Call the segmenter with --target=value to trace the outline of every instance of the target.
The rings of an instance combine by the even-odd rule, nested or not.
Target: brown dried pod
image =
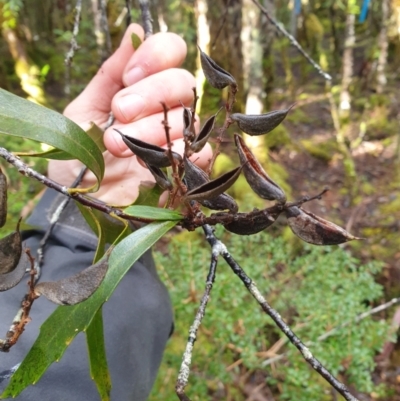
[[[100,261],[77,274],[67,278],[65,278],[55,282],[44,282],[40,283],[35,287],[34,292],[38,295],[42,295],[54,303],[61,305],[74,305],[84,301],[92,295],[100,285],[104,278],[108,268],[108,259],[101,259]]]
[[[23,252],[19,261],[17,265],[13,270],[9,272],[4,274],[0,274],[0,291],[6,291],[16,286],[22,279],[25,274],[25,272],[31,268],[31,261],[27,253]]]
[[[253,216],[249,215],[249,213],[240,213],[235,216],[235,220],[230,223],[224,224],[225,229],[233,233],[240,235],[250,235],[255,234],[262,231],[272,225],[276,220],[279,216],[280,212],[273,215],[266,212],[262,213],[258,213]]]
[[[210,85],[218,89],[222,89],[229,85],[236,87],[237,85],[236,81],[232,75],[223,69],[213,60],[198,47],[200,52],[200,58],[202,69],[206,78]]]
[[[213,130],[217,114],[216,114],[212,116],[205,122],[198,135],[191,144],[190,147],[191,150],[196,153],[201,151],[207,142]]]
[[[6,177],[0,167],[0,227],[2,227],[5,225],[7,217],[7,181]]]
[[[354,236],[339,226],[296,206],[288,208],[285,212],[289,225],[294,234],[304,241],[316,245],[336,245],[360,238]]]
[[[128,147],[135,155],[139,157],[146,163],[153,166],[161,168],[170,166],[171,164],[168,154],[167,150],[158,146],[150,144],[135,138],[129,137],[125,135],[117,129],[113,129],[120,134],[124,142]],[[177,152],[172,152],[172,156],[179,161],[183,160]]]
[[[190,109],[185,107],[182,103],[183,111],[183,133],[184,137],[191,141],[195,138],[194,125],[193,123],[192,125],[192,113]]]
[[[197,188],[202,185],[207,183],[210,181],[207,175],[204,171],[189,160],[185,156],[184,161],[184,165],[185,177],[184,179],[189,191]],[[227,194],[223,193],[215,197],[207,200],[203,200],[199,201],[202,205],[210,209],[215,210],[225,210],[227,209],[234,213],[238,212],[238,208],[237,204],[233,198]]]
[[[18,263],[21,257],[22,249],[22,240],[19,228],[20,223],[21,219],[19,219],[17,226],[16,231],[1,239],[0,242],[0,274],[5,274],[10,272],[14,270]]]
[[[172,183],[171,183],[166,175],[160,168],[146,164],[147,167],[152,174],[155,179],[156,182],[162,189],[167,190],[171,190],[173,187]]]
[[[286,196],[284,192],[267,174],[245,143],[242,137],[236,134],[235,135],[235,142],[241,163],[243,166],[243,172],[247,181],[254,192],[262,198],[269,200],[275,200],[282,204],[286,203]]]
[[[199,201],[209,200],[214,198],[221,194],[234,184],[234,183],[239,176],[242,169],[242,165],[224,174],[219,177],[204,184],[194,189],[189,191],[183,196],[186,201],[194,200]]]
[[[265,134],[271,131],[279,125],[285,118],[290,110],[294,106],[292,106],[285,110],[279,110],[270,112],[265,114],[255,115],[247,115],[239,113],[235,113],[230,115],[230,119],[238,124],[239,128],[244,132],[249,135],[256,136]]]

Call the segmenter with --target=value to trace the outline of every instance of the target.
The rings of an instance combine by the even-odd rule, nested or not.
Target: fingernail
[[[117,106],[127,122],[131,121],[137,116],[141,113],[145,106],[145,102],[142,96],[136,94],[127,95],[119,98],[117,102]]]
[[[129,86],[134,84],[138,82],[146,77],[146,74],[144,70],[140,67],[134,67],[125,74],[123,79],[125,86]]]

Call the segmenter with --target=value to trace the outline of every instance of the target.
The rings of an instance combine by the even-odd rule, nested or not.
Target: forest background
[[[284,123],[265,137],[253,137],[247,141],[268,172],[293,199],[317,193],[328,185],[331,191],[320,201],[308,204],[306,209],[331,220],[364,239],[336,248],[323,249],[303,245],[279,222],[266,234],[238,238],[220,233],[235,251],[235,256],[251,273],[270,301],[305,341],[313,342],[313,352],[362,399],[400,400],[398,361],[400,356],[396,343],[400,314],[396,307],[375,313],[367,312],[399,296],[400,260],[399,216],[400,132],[399,128],[400,0],[264,0],[262,4],[299,42],[304,49],[333,79],[326,81],[263,15],[251,0],[185,1],[151,1],[155,31],[172,31],[181,35],[188,44],[188,56],[184,66],[198,77],[199,113],[203,121],[222,106],[226,95],[205,84],[199,65],[197,44],[237,79],[240,89],[235,111],[256,114],[295,105]],[[60,112],[82,90],[101,64],[118,44],[124,31],[127,14],[140,23],[139,7],[133,1],[131,11],[123,0],[86,0],[82,2],[82,13],[77,40],[79,47],[69,68],[64,63],[71,41],[75,15],[75,2],[67,0],[0,0],[0,87]],[[194,354],[194,372],[189,390],[192,399],[235,400],[335,400],[337,396],[301,359],[286,343],[272,323],[250,307],[248,295],[240,292],[228,271],[221,271]],[[175,400],[174,384],[188,328],[201,296],[208,258],[196,234],[176,233],[158,244],[157,260],[160,273],[172,296],[176,319],[175,333],[168,347],[151,400]],[[10,182],[9,232],[20,214],[27,217],[43,189],[39,183],[24,178],[1,161]],[[230,192],[241,205],[264,207],[266,202],[251,194],[244,179],[239,179]],[[214,169],[214,176],[233,167],[231,156],[232,141],[228,139]],[[42,145],[7,136],[1,145],[9,149],[41,150]],[[29,162],[37,171],[46,172],[46,163],[32,158]]]

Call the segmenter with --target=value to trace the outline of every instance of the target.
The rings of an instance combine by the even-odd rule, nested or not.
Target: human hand
[[[104,153],[105,167],[105,175],[100,188],[93,196],[107,203],[125,205],[132,203],[137,196],[140,181],[155,181],[149,171],[140,165],[137,159],[126,146],[114,128],[119,129],[125,134],[159,146],[166,146],[165,130],[161,123],[163,118],[161,101],[171,109],[168,114],[171,138],[174,143],[174,151],[179,151],[183,149],[182,133],[183,125],[181,102],[189,106],[193,98],[192,89],[195,85],[194,77],[188,72],[179,68],[186,55],[186,44],[179,36],[169,33],[160,33],[149,37],[135,52],[131,43],[131,34],[135,32],[143,41],[144,31],[138,24],[132,24],[127,30],[119,48],[115,52],[102,66],[96,75],[81,94],[65,108],[64,114],[86,130],[91,121],[102,127],[108,119],[111,110],[117,120],[104,134],[104,143],[108,150]],[[49,177],[64,185],[69,186],[80,172],[82,165],[79,161],[53,161],[49,162]],[[211,151],[209,146],[193,157],[200,166],[206,166],[211,156]],[[97,181],[91,172],[87,172],[82,183],[83,187],[92,185]]]

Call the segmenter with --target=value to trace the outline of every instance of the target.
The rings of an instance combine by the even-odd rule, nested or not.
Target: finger
[[[137,24],[131,24],[126,31],[119,47],[101,67],[97,73],[82,93],[72,102],[65,109],[64,114],[78,123],[82,123],[91,120],[99,124],[105,122],[106,116],[109,112],[112,99],[119,90],[124,87],[122,79],[123,72],[129,60],[135,52],[132,45],[131,36],[133,33],[143,40],[144,35],[142,27]]]
[[[123,81],[126,86],[130,86],[147,77],[156,73],[170,68],[179,67],[185,59],[187,51],[186,42],[179,36],[172,33],[158,33],[148,38],[138,49],[128,62],[123,74]]]
[[[167,69],[144,79],[129,87],[122,90],[113,98],[112,105],[112,110],[116,118],[123,123],[128,123],[150,115],[162,111],[162,107],[161,102],[165,103],[169,108],[178,107],[182,101],[185,104],[190,104],[193,98],[193,92],[192,88],[195,87],[195,78],[188,71],[181,69]]]
[[[107,148],[114,156],[121,157],[130,157],[132,153],[123,141],[121,136],[114,128],[118,129],[124,134],[158,146],[162,146],[166,144],[166,134],[162,122],[164,119],[164,114],[160,112],[128,124],[122,124],[117,122],[105,132],[103,139],[104,143]],[[183,129],[183,114],[181,106],[168,111],[168,124],[170,127],[170,139],[174,140],[182,137]],[[199,118],[196,116],[195,130],[199,131]]]

